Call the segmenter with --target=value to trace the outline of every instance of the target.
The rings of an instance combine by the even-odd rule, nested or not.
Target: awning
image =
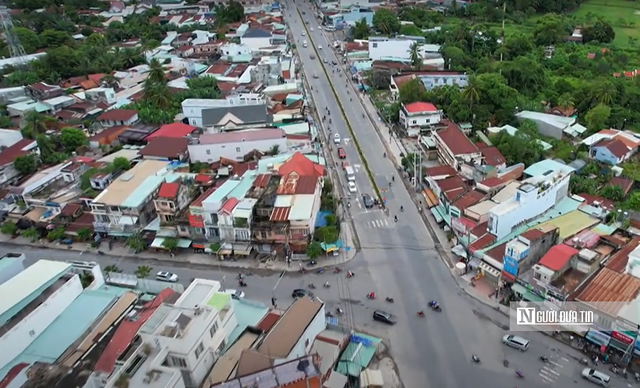
[[[253,246],[249,243],[223,243],[217,253],[219,255],[242,255],[247,256],[252,252]]]
[[[138,220],[138,217],[132,216],[121,216],[118,222],[119,225],[124,226],[131,226],[136,224]]]
[[[382,373],[380,370],[366,369],[360,373],[360,387],[366,388],[367,387],[372,386],[376,387],[380,387],[384,386],[384,381]]]
[[[164,248],[163,244],[166,238],[162,237],[156,237],[151,244],[152,249],[153,248]],[[192,240],[186,239],[178,239],[177,242],[177,247],[180,248],[189,248],[192,242]]]
[[[177,232],[172,228],[161,228],[155,232],[158,237],[175,237],[177,236]]]
[[[338,250],[344,246],[342,245],[344,245],[342,241],[338,240],[336,243],[332,244],[330,244],[320,243],[321,248],[327,252],[337,251]]]
[[[436,207],[432,207],[430,210],[434,217],[437,223],[440,223],[444,221],[444,219]]]
[[[145,228],[144,226],[143,230],[157,232],[160,228],[160,220],[158,217],[151,221]]]
[[[463,245],[461,244],[459,244],[451,248],[452,253],[462,257],[467,258],[467,254],[465,249]]]
[[[542,302],[545,300],[544,299],[528,290],[523,286],[517,283],[514,283],[511,287],[512,291],[516,292],[518,294],[522,295],[523,299],[533,302]]]
[[[496,278],[500,277],[501,272],[483,261],[481,261],[478,266],[482,271]]]
[[[588,340],[598,345],[603,346],[608,346],[611,340],[610,336],[604,333],[600,332],[596,330],[589,330],[589,331],[585,337]]]

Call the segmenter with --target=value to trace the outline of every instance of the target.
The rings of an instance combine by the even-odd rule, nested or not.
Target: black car
[[[397,321],[397,317],[392,314],[386,312],[382,310],[375,310],[373,313],[373,319],[376,321],[382,322],[390,325],[394,325]]]
[[[363,194],[362,196],[362,200],[365,207],[368,208],[372,208],[374,205],[375,204],[373,198],[368,194]]]
[[[307,296],[312,297],[313,297],[313,293],[305,289],[294,289],[292,293],[292,297],[295,298],[299,298]]]

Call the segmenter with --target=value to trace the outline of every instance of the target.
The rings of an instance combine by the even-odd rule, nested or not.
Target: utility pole
[[[417,150],[419,151],[414,153],[414,180],[413,185],[416,191],[419,189],[420,181],[422,173],[421,171],[422,169],[422,154],[420,150]]]
[[[506,5],[506,0],[503,4],[503,14],[502,19],[501,38],[501,46],[504,47],[505,39],[505,25]],[[500,62],[504,61],[503,60],[503,50],[501,50],[500,57]],[[502,69],[501,68],[499,72],[501,76],[502,70]]]

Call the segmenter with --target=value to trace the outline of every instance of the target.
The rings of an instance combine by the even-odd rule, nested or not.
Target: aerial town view
[[[640,380],[640,2],[630,0],[328,0],[7,0],[0,5],[0,106],[0,388],[451,388],[638,387]]]

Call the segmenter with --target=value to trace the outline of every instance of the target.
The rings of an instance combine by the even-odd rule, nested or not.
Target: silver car
[[[522,337],[517,336],[513,335],[505,335],[502,339],[502,343],[507,346],[509,346],[519,350],[523,352],[527,350],[530,344],[530,341]]]
[[[603,387],[608,387],[610,382],[610,376],[607,375],[594,369],[586,368],[582,371],[581,375],[584,379],[594,383]]]

